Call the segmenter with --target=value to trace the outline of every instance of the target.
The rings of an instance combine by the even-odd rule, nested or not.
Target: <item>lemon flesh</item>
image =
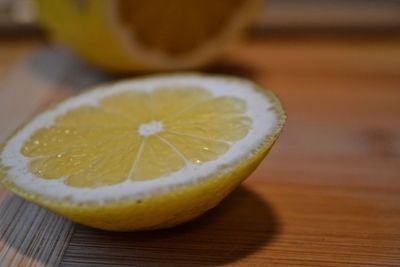
[[[121,93],[102,99],[97,107],[86,106],[70,110],[57,118],[52,126],[41,129],[33,134],[22,148],[22,155],[35,159],[30,162],[29,171],[44,179],[62,179],[65,184],[75,187],[93,187],[120,183],[126,179],[145,180],[158,178],[183,168],[187,163],[200,164],[217,158],[229,149],[230,142],[240,139],[247,134],[251,126],[251,120],[243,115],[245,103],[240,99],[232,97],[214,97],[204,89],[186,87],[160,88],[151,93],[139,92],[129,92]]]
[[[279,134],[285,118],[279,103],[272,93],[258,89],[256,85],[241,79],[213,76],[183,75],[172,75],[123,82],[93,90],[70,99],[38,116],[12,136],[5,145],[0,160],[2,173],[0,182],[21,196],[81,223],[108,230],[131,230],[165,228],[184,222],[201,214],[213,207],[251,173],[266,154]]]

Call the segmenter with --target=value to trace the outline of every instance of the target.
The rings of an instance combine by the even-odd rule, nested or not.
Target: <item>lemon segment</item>
[[[217,141],[212,139],[204,138],[197,136],[190,136],[182,134],[175,132],[172,133],[167,131],[159,136],[164,139],[163,141],[170,144],[176,148],[182,155],[185,159],[193,163],[198,164],[211,160],[216,159],[228,150],[230,146],[229,143],[222,141]]]
[[[170,75],[133,80],[100,87],[67,100],[38,116],[12,136],[5,144],[0,156],[0,182],[21,196],[81,223],[104,229],[115,230],[131,230],[169,227],[197,216],[215,205],[255,169],[275,141],[283,125],[285,117],[279,103],[273,94],[259,88],[251,82],[230,77],[191,75]],[[166,205],[167,211],[156,205]]]

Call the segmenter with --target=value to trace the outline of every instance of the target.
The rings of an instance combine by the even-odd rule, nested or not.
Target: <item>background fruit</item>
[[[93,64],[108,70],[118,72],[184,69],[202,66],[210,62],[223,51],[224,47],[237,37],[251,20],[256,8],[260,4],[260,0],[193,0],[189,1],[181,0],[172,0],[168,1],[158,0],[62,0],[55,1],[49,0],[37,0],[37,6],[40,20],[44,27],[48,29],[53,38],[69,46],[85,59]]]

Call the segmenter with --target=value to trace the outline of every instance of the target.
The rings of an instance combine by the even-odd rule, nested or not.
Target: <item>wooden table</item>
[[[197,220],[173,229],[146,233],[116,233],[94,230],[71,222],[28,203],[0,189],[0,266],[43,266],[61,265],[66,266],[211,266],[218,265],[255,266],[400,266],[400,38],[288,38],[249,40],[231,48],[223,61],[207,71],[229,73],[250,78],[275,91],[281,97],[289,118],[283,134],[269,156],[246,182],[219,206]],[[22,121],[49,104],[68,95],[74,94],[86,85],[111,78],[102,73],[84,65],[62,49],[44,46],[42,40],[0,40],[0,142]]]

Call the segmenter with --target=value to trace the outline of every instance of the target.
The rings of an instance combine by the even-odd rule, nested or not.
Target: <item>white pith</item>
[[[250,155],[251,151],[257,149],[273,130],[277,123],[277,115],[272,108],[272,102],[263,94],[256,90],[254,84],[242,80],[192,75],[172,75],[155,78],[147,78],[121,82],[116,84],[104,86],[69,99],[63,102],[54,108],[38,116],[23,128],[9,141],[5,145],[0,158],[0,166],[7,167],[7,173],[5,178],[24,190],[48,198],[56,200],[68,199],[70,201],[78,203],[91,201],[98,202],[117,200],[123,198],[140,198],[146,195],[166,190],[172,187],[196,183],[202,179],[208,179],[215,173]],[[215,96],[234,96],[246,101],[246,108],[245,115],[252,119],[252,127],[246,136],[242,139],[231,143],[229,150],[217,159],[198,165],[188,162],[183,169],[153,180],[141,181],[133,181],[129,179],[119,184],[94,188],[83,188],[71,187],[63,183],[63,179],[49,180],[38,177],[29,172],[28,165],[32,158],[26,157],[19,152],[27,139],[37,130],[45,126],[51,125],[56,117],[72,109],[85,105],[97,105],[99,99],[119,93],[138,90],[150,92],[159,87],[166,87],[180,86],[201,87],[209,91]],[[152,131],[158,131],[160,126],[151,122],[145,127],[148,134]]]

